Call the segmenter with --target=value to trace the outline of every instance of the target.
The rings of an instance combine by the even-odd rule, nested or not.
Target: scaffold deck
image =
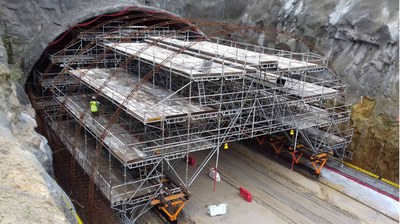
[[[313,139],[327,146],[334,147],[345,143],[348,141],[347,139],[334,134],[331,134],[321,130],[314,128],[308,128],[310,129],[305,129],[305,131],[310,139]]]
[[[300,98],[306,98],[320,96],[325,96],[334,95],[338,93],[338,90],[335,89],[322,86],[316,84],[303,81],[295,79],[293,79],[285,77],[281,77],[278,75],[270,73],[262,73],[262,75],[261,75],[267,82],[272,83],[272,86],[276,86],[280,87],[279,90],[288,94],[296,96]],[[286,84],[282,85],[277,85],[278,78],[279,79],[284,79]]]
[[[163,67],[173,71],[178,74],[193,78],[193,77],[221,76],[244,75],[244,70],[235,68],[215,62],[210,64],[207,60],[190,55],[170,50],[154,45],[150,45],[147,43],[105,43],[104,45],[132,56],[134,55],[146,62],[152,65],[162,65]],[[163,62],[167,61],[167,63]]]
[[[104,143],[119,160],[124,164],[128,166],[142,162],[146,162],[146,160],[156,159],[162,156],[168,157],[183,157],[178,155],[190,152],[199,151],[211,148],[216,146],[212,142],[205,138],[192,134],[189,142],[185,136],[177,136],[167,138],[163,141],[159,139],[148,140],[144,142],[139,141],[132,133],[116,122],[108,129],[108,133],[104,138]],[[101,136],[110,121],[112,115],[100,112],[99,117],[95,119],[90,112],[89,107],[89,103],[91,99],[89,95],[72,95],[74,96],[62,97],[58,97],[57,100],[79,120],[82,112],[86,113],[80,122],[97,137]],[[162,148],[164,151],[164,155],[159,154]],[[100,110],[101,112],[104,105],[100,105]]]
[[[74,144],[78,159],[77,159],[83,169],[90,175],[92,171],[92,165],[96,163],[96,173],[94,176],[94,180],[99,188],[110,201],[113,204],[125,201],[138,189],[139,185],[129,173],[124,174],[117,164],[110,163],[108,155],[103,151],[100,152],[100,156],[96,157],[96,143],[95,139],[85,139],[80,136],[77,140],[75,137],[75,121],[71,120],[66,120],[64,121],[59,121],[55,124],[52,125],[62,131],[61,139],[67,146],[71,146],[70,143]],[[148,194],[157,189],[151,189],[151,186],[145,183],[144,185],[149,188],[140,191],[134,197],[140,197]],[[112,166],[110,170],[110,165]]]
[[[105,129],[109,121],[109,115],[100,114],[96,120],[90,112],[89,105],[90,100],[90,96],[84,95],[76,95],[74,96],[62,97],[58,97],[57,100],[61,103],[79,120],[81,117],[81,113],[84,112],[85,114],[80,122],[84,125],[93,133],[97,136],[101,136]],[[142,159],[146,154],[136,148],[125,146],[132,143],[136,143],[138,141],[132,136],[128,136],[124,135],[124,133],[128,132],[117,124],[115,124],[108,130],[108,134],[104,138],[104,142],[115,156],[120,160],[126,164],[134,161]]]
[[[176,39],[171,38],[157,37],[150,37],[151,40],[156,41],[160,41],[166,44],[177,46],[181,48],[186,48],[190,50],[205,54],[214,57],[223,57],[224,59],[233,61],[241,63],[245,65],[249,65],[258,66],[267,64],[276,63],[278,68],[282,70],[294,69],[303,68],[314,68],[320,65],[306,61],[302,61],[285,57],[283,56],[286,54],[278,55],[268,54],[240,48],[229,46],[208,41],[199,41],[195,42],[191,41],[184,41]]]
[[[205,106],[196,105],[196,101],[191,103],[186,99],[177,95],[172,95],[174,92],[159,86],[153,87],[151,83],[147,82],[142,86],[128,102],[128,103],[124,105],[131,114],[140,121],[145,122],[159,121],[169,117],[185,116],[189,113],[194,114],[206,113],[216,110]],[[81,80],[90,86],[97,91],[111,74],[113,76],[101,90],[102,93],[118,103],[122,104],[127,97],[139,81],[138,76],[123,71],[118,69],[80,69],[78,70],[70,70],[69,73],[77,78],[81,76]],[[170,99],[163,101],[163,100],[168,97]]]

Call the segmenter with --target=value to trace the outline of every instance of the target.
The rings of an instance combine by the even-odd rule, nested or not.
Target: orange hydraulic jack
[[[320,173],[323,167],[327,161],[327,159],[328,155],[325,153],[320,153],[322,154],[315,155],[310,157],[311,163],[315,170],[316,175],[317,174],[321,174]]]
[[[265,135],[261,138],[260,139],[257,135],[256,139],[259,145],[263,145],[263,143],[264,143],[267,136],[268,135]]]
[[[300,160],[303,155],[303,153],[297,150],[295,151],[294,152],[293,147],[289,147],[289,154],[291,154],[293,159],[296,164],[300,162]],[[301,144],[297,144],[296,147],[296,149],[299,149],[303,147],[303,145]],[[297,157],[296,158],[296,153],[299,153]]]
[[[157,208],[163,212],[169,219],[169,221],[173,222],[177,220],[178,215],[185,205],[187,200],[185,198],[185,194],[180,193],[182,194],[178,194],[165,197],[160,200],[161,199],[154,199],[151,203],[151,205],[157,205]]]
[[[269,142],[271,146],[272,146],[275,151],[276,154],[279,154],[281,151],[284,145],[283,142],[282,144],[284,137],[282,136],[278,136],[280,137],[270,138],[270,142]],[[279,145],[281,146],[278,146]]]

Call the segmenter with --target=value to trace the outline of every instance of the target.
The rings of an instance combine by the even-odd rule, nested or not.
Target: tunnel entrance
[[[201,32],[195,24],[168,13],[134,8],[90,19],[71,28],[51,43],[35,66],[26,84],[26,89],[37,113],[41,131],[50,141],[54,152],[54,165],[57,178],[72,197],[85,220],[90,223],[113,222],[133,223],[151,208],[157,208],[169,222],[175,222],[191,195],[189,188],[204,169],[211,158],[216,157],[215,169],[218,170],[219,148],[229,148],[228,143],[248,139],[257,140],[259,145],[269,144],[277,154],[285,152],[298,164],[303,157],[311,161],[313,170],[318,176],[329,155],[341,160],[347,155],[345,150],[351,139],[350,116],[349,106],[340,101],[345,85],[329,71],[326,59],[319,55],[310,52],[300,53],[258,46],[219,37],[228,31],[239,29],[224,27],[207,35]],[[208,152],[195,168],[190,168],[190,158],[198,152]],[[186,168],[176,169],[183,162]]]

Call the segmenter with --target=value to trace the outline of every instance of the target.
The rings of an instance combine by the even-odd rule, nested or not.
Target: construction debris
[[[226,204],[222,203],[224,204],[212,205],[208,206],[207,209],[208,207],[208,212],[209,216],[213,217],[218,215],[222,215],[226,214],[227,210],[227,204]]]

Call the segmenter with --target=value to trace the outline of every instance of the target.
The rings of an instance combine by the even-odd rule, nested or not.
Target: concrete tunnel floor
[[[217,182],[215,193],[214,190],[214,182],[208,175],[208,167],[214,166],[215,160],[211,160],[197,178],[189,189],[192,195],[182,212],[181,221],[185,223],[324,223],[398,223],[399,217],[399,202],[348,179],[327,169],[322,170],[322,176],[319,181],[311,179],[297,172],[292,172],[290,168],[276,162],[266,156],[260,151],[240,143],[231,143],[228,150],[220,150],[219,170],[221,177],[221,182]],[[211,218],[207,213],[207,206],[223,203],[228,205],[227,214]],[[244,201],[239,195],[239,185],[246,188],[254,195],[251,203]],[[163,223],[153,214],[149,213],[142,218],[140,223]],[[192,154],[199,163],[207,155],[207,151]],[[181,175],[185,173],[185,163],[182,159],[177,168]],[[189,167],[189,172],[193,172],[199,165],[195,167]]]

